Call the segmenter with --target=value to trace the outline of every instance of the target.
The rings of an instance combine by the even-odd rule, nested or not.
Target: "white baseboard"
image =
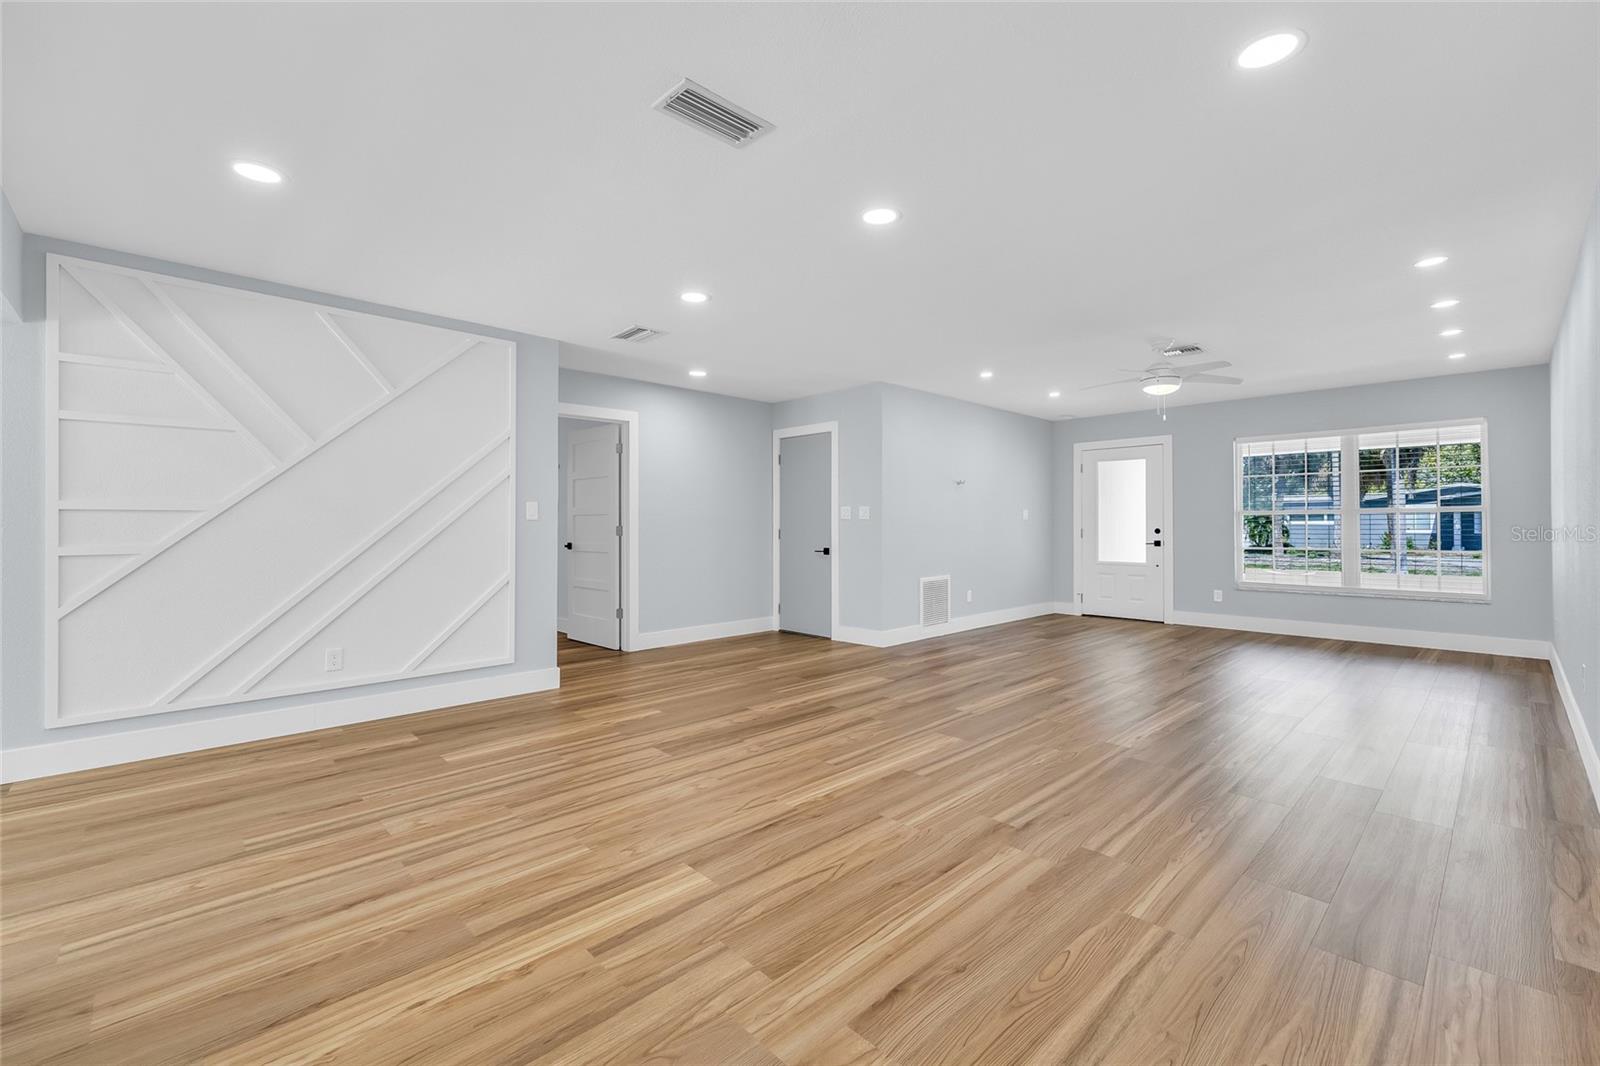
[[[1560,698],[1562,702],[1583,763],[1591,790],[1596,802],[1600,805],[1600,752],[1597,752],[1595,740],[1583,719],[1579,703],[1559,656],[1552,648],[1550,662]]]
[[[1045,615],[1074,612],[1061,610],[1062,604],[1050,602],[1003,609],[953,618],[950,622],[934,626],[909,626],[886,630],[876,630],[859,627],[841,626],[834,634],[833,640],[876,647],[889,647]]]
[[[1074,602],[1062,601],[1057,601],[1051,605],[1053,609],[1052,613],[1061,615],[1080,616],[1082,612],[1079,604]]]
[[[640,632],[634,650],[644,650],[770,631],[777,629],[777,620],[769,616],[667,630]]]
[[[1549,659],[1551,643],[1543,640],[1415,630],[1401,628],[1240,616],[1197,611],[1173,610],[1169,622],[1174,624],[1323,639],[1332,639],[1408,647],[1502,655],[1511,657]]]
[[[12,749],[0,753],[0,781],[11,782],[249,742],[545,690],[559,688],[559,670],[553,667],[449,682],[390,692],[352,696],[251,713],[233,714],[209,720],[139,729]]]

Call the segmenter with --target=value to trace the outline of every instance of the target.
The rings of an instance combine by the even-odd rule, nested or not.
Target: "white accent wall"
[[[553,522],[522,520],[522,500],[555,501],[556,345],[543,338],[32,236],[25,239],[19,292],[6,292],[24,321],[7,329],[0,397],[5,422],[0,464],[0,734],[8,778],[186,750],[547,688],[555,685]],[[340,669],[325,670],[328,649],[340,650]]]
[[[140,716],[510,663],[513,656],[515,353],[511,342],[79,259],[47,259],[47,532],[46,715],[51,725]]]

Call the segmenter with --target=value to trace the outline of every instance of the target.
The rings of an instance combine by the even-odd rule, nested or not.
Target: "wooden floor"
[[[1052,616],[885,651],[774,633],[625,656],[566,648],[561,691],[14,786],[3,796],[3,1062],[303,1062],[941,1063],[1600,1062],[1600,821],[1543,663]]]

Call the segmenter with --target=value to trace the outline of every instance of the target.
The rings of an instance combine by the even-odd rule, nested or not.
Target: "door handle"
[[[573,542],[569,542],[564,543],[564,548],[567,550],[573,550]]]
[[[1158,547],[1162,546],[1162,541],[1158,539],[1150,542],[1145,542],[1147,546],[1151,546]]]
[[[814,553],[822,554],[826,556],[831,556],[831,547],[825,547],[820,549],[813,549]]]

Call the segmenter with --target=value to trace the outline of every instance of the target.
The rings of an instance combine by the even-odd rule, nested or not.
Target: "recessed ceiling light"
[[[1454,298],[1445,298],[1437,301],[1430,305],[1431,309],[1439,310],[1452,308],[1458,305],[1460,301]]]
[[[1463,331],[1459,328],[1450,328],[1440,332],[1438,336],[1445,337],[1452,337],[1460,335]]]
[[[1455,360],[1466,358],[1466,353],[1462,352],[1456,352],[1448,355],[1448,359]]]
[[[277,184],[282,182],[282,174],[275,169],[259,163],[249,161],[239,160],[232,163],[232,170],[239,176],[257,183],[270,184]]]
[[[1443,255],[1430,255],[1415,262],[1414,267],[1424,269],[1435,267],[1446,262],[1448,257]]]
[[[1302,48],[1305,42],[1305,35],[1298,31],[1284,31],[1267,35],[1253,41],[1240,52],[1237,58],[1237,65],[1244,69],[1258,69],[1274,65],[1292,56]]]
[[[994,374],[993,370],[982,370],[979,374],[980,379],[988,380],[993,378]]]
[[[690,369],[688,372],[689,376],[697,378],[703,378],[707,376],[707,371],[703,369]]]
[[[1052,390],[1048,392],[1048,397],[1052,399],[1059,398],[1061,394],[1059,390]]]
[[[681,301],[692,304],[702,304],[707,302],[710,298],[709,294],[698,291],[685,291],[680,294]]]
[[[900,212],[896,209],[889,207],[876,207],[865,211],[862,215],[862,220],[869,225],[881,226],[896,222],[900,217]]]

